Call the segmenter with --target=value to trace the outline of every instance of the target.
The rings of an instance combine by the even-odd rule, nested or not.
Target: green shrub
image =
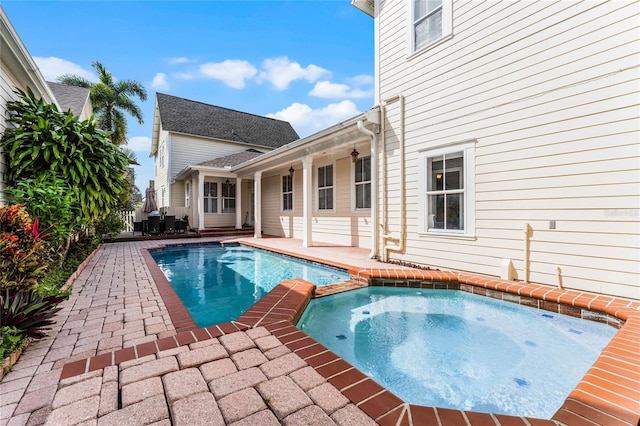
[[[26,338],[26,336],[20,332],[18,328],[10,326],[2,326],[0,329],[0,360],[2,360],[20,347],[22,343]]]

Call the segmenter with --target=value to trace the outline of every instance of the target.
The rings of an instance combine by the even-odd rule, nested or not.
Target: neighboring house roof
[[[242,163],[259,156],[263,153],[254,149],[248,149],[248,150],[221,157],[216,158],[199,163],[195,164],[198,166],[204,166],[217,168],[232,167]]]
[[[76,116],[81,116],[83,110],[89,99],[90,94],[90,90],[87,88],[73,86],[51,82],[47,82],[59,104],[63,112],[70,110]]]
[[[276,148],[298,139],[298,135],[288,122],[247,113],[168,95],[157,92],[156,96],[162,129],[168,131],[247,144],[272,148]]]

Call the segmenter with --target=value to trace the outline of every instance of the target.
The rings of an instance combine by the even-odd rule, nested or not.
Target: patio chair
[[[148,219],[148,233],[151,234],[156,234],[156,235],[160,233],[160,216],[149,216]]]
[[[141,232],[139,233],[144,234],[143,221],[138,221],[140,222],[134,221],[133,226],[133,235],[134,237],[136,232]]]
[[[175,216],[165,216],[164,219],[164,233],[175,233],[176,224],[176,220]]]

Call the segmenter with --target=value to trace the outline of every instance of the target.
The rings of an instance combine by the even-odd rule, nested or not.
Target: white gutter
[[[388,251],[400,252],[404,252],[406,244],[406,210],[405,187],[405,109],[405,100],[403,95],[397,95],[383,101],[381,107],[382,114],[386,113],[386,106],[390,103],[400,101],[400,120],[399,143],[400,191],[399,189],[400,207],[400,228],[397,245],[387,244],[383,245],[383,261],[388,261]],[[387,165],[386,158],[386,142],[383,127],[383,156],[382,179],[385,184],[383,195],[383,229],[384,227],[383,241],[396,238],[391,235],[388,228],[388,218],[386,212],[387,207],[386,169]],[[383,114],[381,122],[384,126],[385,121],[385,116]]]
[[[378,188],[378,175],[377,170],[378,166],[377,153],[377,135],[373,132],[365,128],[363,124],[363,120],[358,120],[357,126],[360,131],[370,136],[371,140],[371,146],[370,150],[371,154],[371,194],[372,198],[371,203],[371,251],[368,258],[376,258],[378,251]]]

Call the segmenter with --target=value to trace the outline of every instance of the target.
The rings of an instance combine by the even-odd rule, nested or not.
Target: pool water
[[[298,324],[299,328],[408,403],[446,408],[542,418],[551,418],[618,330],[606,325],[459,291],[406,289],[382,287],[368,287],[312,300]]]
[[[320,286],[349,280],[349,275],[343,270],[297,259],[291,257],[237,244],[205,244],[201,245],[173,246],[150,251],[152,256],[183,303],[198,326],[203,327],[234,320],[283,280],[301,278]]]

